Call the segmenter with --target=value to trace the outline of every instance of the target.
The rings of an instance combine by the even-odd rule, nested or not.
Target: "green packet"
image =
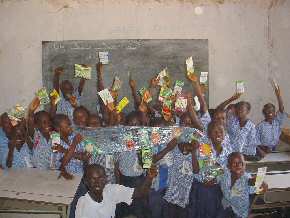
[[[102,153],[100,148],[96,145],[96,141],[94,139],[90,138],[85,138],[83,141],[85,149],[85,151],[94,156],[96,156],[98,154]]]
[[[184,82],[180,80],[176,80],[173,92],[173,94],[181,94],[183,86],[184,86]]]
[[[39,89],[36,93],[36,96],[39,98],[40,102],[41,105],[45,105],[49,103],[50,101],[50,99],[46,88],[42,87],[44,88]]]
[[[58,132],[54,132],[52,133],[51,133],[50,137],[52,145],[52,150],[53,152],[57,152],[58,151],[54,149],[54,146],[56,146],[60,145],[61,142],[60,135]]]
[[[172,93],[172,89],[165,87],[161,87],[161,89],[159,95],[159,101],[163,102],[164,100],[165,99],[171,97],[173,92]]]
[[[142,157],[142,161],[143,167],[144,169],[148,169],[152,167],[151,166],[153,161],[153,152],[151,147],[143,147],[141,153]]]

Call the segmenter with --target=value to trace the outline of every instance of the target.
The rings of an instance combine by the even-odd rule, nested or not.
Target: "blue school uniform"
[[[51,147],[51,140],[50,138],[48,142],[46,139],[41,133],[39,130],[35,130],[33,142],[32,162],[34,167],[41,169],[48,169],[50,168],[50,164],[52,152]]]
[[[6,164],[6,160],[4,156],[5,154],[5,152],[8,148],[8,139],[2,127],[0,127],[0,165],[2,165],[4,167]],[[3,164],[4,162],[4,166]]]
[[[249,155],[255,155],[256,153],[256,148],[259,143],[257,140],[255,124],[250,120],[248,120],[244,127],[240,127],[239,121],[237,117],[233,115],[232,115],[228,117],[227,122],[227,131],[229,135],[233,148],[234,151],[244,153],[242,154]]]
[[[144,172],[141,166],[140,166],[138,157],[136,149],[131,151],[124,151],[118,154],[118,157],[117,157],[119,169],[122,175],[129,177],[134,177],[141,176],[143,173]]]
[[[206,156],[202,155],[198,149],[196,154],[197,159],[200,164],[200,170],[198,174],[194,174],[194,181],[192,187],[193,187],[190,196],[190,205],[189,210],[190,212],[188,217],[201,218],[215,218],[217,214],[221,207],[221,201],[222,195],[219,186],[216,184],[212,186],[206,186],[202,183],[206,181],[206,173],[212,166],[216,164],[220,165],[224,170],[227,165],[227,160],[230,153],[232,153],[232,148],[228,137],[225,137],[222,143],[222,151],[219,155],[214,148],[211,140],[206,137],[203,137],[200,142],[202,144],[207,144],[211,146],[211,151],[210,155]],[[211,202],[210,204],[207,202]]]
[[[60,96],[61,98],[57,105],[57,109],[56,113],[59,114],[64,114],[68,116],[71,121],[73,120],[73,113],[74,109],[70,102],[64,98],[62,92]],[[73,95],[74,97],[75,95],[78,106],[80,104],[81,94],[80,96],[79,92],[77,88],[73,93]]]
[[[207,134],[208,125],[211,121],[211,118],[209,113],[207,110],[207,112],[203,114],[200,118],[201,124],[202,124],[204,133]]]
[[[23,168],[29,168],[33,167],[31,159],[31,153],[29,148],[27,144],[25,142],[25,145],[24,143],[19,151],[15,148],[14,149],[13,155],[12,168],[16,169]],[[7,148],[4,149],[4,153],[2,161],[2,167],[7,169],[6,162],[8,155],[9,150],[7,145]]]
[[[249,213],[249,208],[250,204],[249,199],[249,195],[255,193],[257,189],[253,186],[249,186],[248,184],[251,177],[250,174],[246,173],[240,178],[236,181],[232,188],[231,185],[231,174],[229,170],[226,170],[224,174],[222,176],[218,177],[218,182],[220,185],[223,194],[222,205],[224,210],[230,207],[237,216],[243,218],[247,218]]]
[[[81,160],[78,160],[74,158],[72,158],[69,162],[65,168],[68,173],[73,174],[82,175],[83,173],[83,164]],[[68,145],[65,141],[64,142],[61,138],[60,143],[60,145],[64,147],[62,148],[69,149],[70,144],[71,145],[76,134],[74,133],[68,137],[69,143]],[[85,152],[85,149],[83,141],[76,146],[75,153],[80,152]],[[57,166],[60,167],[61,163],[61,159],[63,158],[64,154],[61,154],[57,156],[58,161]]]
[[[173,160],[172,165],[169,169],[168,178],[168,187],[165,193],[164,199],[169,203],[174,204],[182,208],[184,208],[188,205],[189,201],[189,196],[193,179],[192,158],[192,157],[191,153],[187,155],[183,155],[179,148],[177,146],[173,151],[172,149],[172,154]]]
[[[259,123],[256,128],[257,132],[257,139],[261,145],[267,146],[272,149],[274,149],[278,143],[279,142],[279,138],[281,134],[281,131],[283,123],[287,118],[287,114],[285,113],[278,112],[276,116],[273,120],[272,123],[266,122],[265,120]]]

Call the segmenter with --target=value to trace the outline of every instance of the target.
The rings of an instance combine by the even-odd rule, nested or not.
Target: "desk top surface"
[[[18,169],[20,170],[11,169],[7,171],[0,171],[0,197],[29,200],[45,202],[57,204],[70,204],[71,201],[80,182],[81,178],[80,176],[75,176],[73,180],[68,181],[63,178],[58,179],[59,171],[46,171],[37,169],[29,168],[26,169]]]

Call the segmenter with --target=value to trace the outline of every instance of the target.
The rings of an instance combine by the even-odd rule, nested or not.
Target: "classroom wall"
[[[204,1],[190,0],[186,1],[152,0],[102,0],[0,0],[0,89],[1,93],[0,102],[0,113],[17,103],[28,104],[37,89],[42,86],[41,71],[42,61],[41,41],[70,40],[121,39],[209,39],[210,99],[210,107],[213,107],[233,93],[235,89],[234,80],[246,80],[247,93],[242,97],[253,103],[252,118],[256,121],[261,119],[261,112],[262,105],[269,101],[276,102],[270,85],[267,80],[269,76],[275,76],[282,88],[285,101],[286,108],[290,113],[290,100],[287,94],[290,83],[289,77],[290,63],[288,59],[290,55],[290,0],[212,0]]]

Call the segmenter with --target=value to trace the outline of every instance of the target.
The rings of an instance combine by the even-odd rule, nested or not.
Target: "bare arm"
[[[177,143],[177,139],[175,138],[171,140],[164,149],[157,154],[155,155],[153,155],[153,163],[156,163],[160,160],[168,153],[172,150],[173,150]]]
[[[202,114],[206,113],[208,111],[208,107],[203,94],[199,82],[194,82],[194,81],[192,82],[195,93],[198,98],[199,101],[201,105],[201,110]]]
[[[129,79],[129,83],[131,90],[132,96],[134,100],[135,111],[136,110],[138,110],[138,108],[141,103],[141,99],[139,95],[137,93],[136,86],[137,88],[136,81],[131,78]]]
[[[194,109],[193,102],[192,94],[190,93],[189,92],[188,99],[187,109],[191,118],[193,125],[193,127],[202,131],[203,131],[203,126],[198,117],[197,116],[197,115]]]
[[[133,198],[133,199],[146,197],[149,193],[152,183],[152,181],[157,174],[156,168],[152,168],[148,170],[148,175],[146,177],[144,182],[139,186],[134,189]]]
[[[240,93],[235,93],[235,94],[228,99],[227,99],[216,107],[217,110],[224,110],[229,104],[238,99],[239,99],[242,94]]]
[[[200,169],[199,168],[198,160],[196,156],[196,154],[198,147],[199,146],[197,142],[194,142],[194,149],[192,151],[192,163],[193,173],[197,174],[197,172],[198,174]]]
[[[275,92],[279,106],[279,111],[282,113],[284,113],[284,104],[282,99],[280,87],[278,86],[275,87]]]
[[[83,78],[81,78],[79,83],[78,90],[80,96],[81,96],[83,91],[86,80]]]
[[[59,67],[55,69],[54,73],[53,82],[53,86],[55,90],[59,93],[60,93],[60,87],[59,80],[60,76],[63,72],[64,71],[62,67]]]

